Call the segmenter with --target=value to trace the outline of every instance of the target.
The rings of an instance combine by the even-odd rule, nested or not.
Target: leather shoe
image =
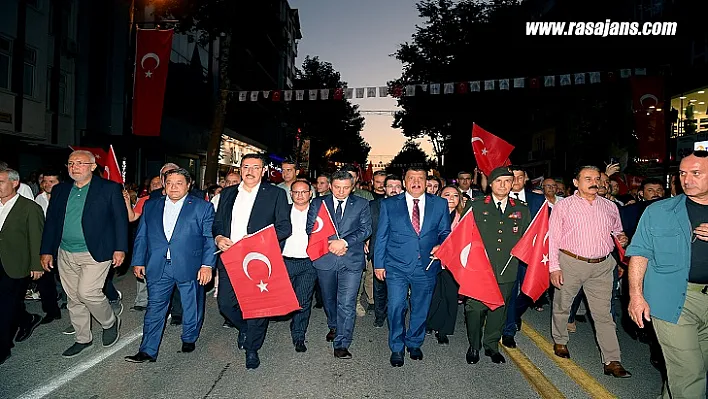
[[[182,317],[180,316],[172,316],[170,323],[170,325],[182,325]]]
[[[553,347],[554,351],[554,354],[559,357],[569,359],[570,355],[568,349],[566,345],[556,344],[555,343]]]
[[[479,352],[477,349],[473,349],[472,347],[469,347],[467,352],[466,355],[466,360],[468,364],[474,364],[478,363],[480,359]]]
[[[503,355],[502,355],[498,352],[493,352],[489,350],[485,350],[485,355],[490,357],[492,362],[496,364],[501,364],[506,363],[506,361]]]
[[[514,336],[502,336],[502,345],[503,345],[508,348],[512,348],[512,349],[517,347]]]
[[[254,352],[247,352],[246,355],[246,369],[249,370],[257,369],[258,368],[260,364],[260,360],[257,352],[253,351]]]
[[[40,324],[42,320],[41,316],[35,314],[31,314],[32,318],[30,322],[23,326],[21,326],[15,338],[15,342],[22,342],[26,340],[31,336],[33,332]]]
[[[144,352],[139,352],[135,355],[131,356],[126,356],[125,359],[126,361],[134,363],[155,362],[156,360],[155,358],[150,356]]]
[[[350,359],[352,358],[352,354],[345,348],[335,348],[334,351],[334,357],[341,359]]]
[[[408,348],[408,351],[412,360],[423,360],[423,353],[421,349],[419,348]]]
[[[239,350],[243,350],[244,348],[246,337],[246,333],[242,331],[239,331],[237,342],[237,346]]]
[[[390,360],[391,366],[396,367],[402,367],[404,364],[404,352],[392,352],[391,355]]]
[[[295,351],[300,353],[308,351],[304,341],[298,341],[294,343],[295,349]]]
[[[329,342],[333,342],[336,336],[336,329],[333,329],[331,328],[326,336],[326,341]]]
[[[608,364],[605,364],[603,368],[604,368],[604,375],[611,375],[616,378],[627,378],[631,377],[631,373],[624,369],[624,368],[619,361],[612,361]]]
[[[56,320],[60,320],[61,318],[61,314],[59,313],[57,314],[46,314],[43,319],[42,319],[40,324],[44,325],[47,324],[48,324]]]
[[[447,336],[438,332],[435,334],[438,341],[438,344],[443,345],[447,345],[449,344],[449,340]]]
[[[195,343],[193,343],[183,342],[182,345],[181,352],[185,353],[189,353],[194,351],[195,349]]]

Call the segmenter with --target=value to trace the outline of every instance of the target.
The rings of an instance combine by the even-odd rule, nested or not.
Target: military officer
[[[489,178],[492,194],[484,197],[478,197],[468,202],[471,206],[473,214],[487,252],[505,303],[509,303],[517,275],[518,260],[510,255],[511,249],[515,246],[526,230],[531,220],[528,208],[524,203],[508,197],[515,177],[507,167],[498,167],[491,172]],[[495,363],[505,363],[505,359],[499,352],[498,345],[506,319],[506,306],[491,310],[481,302],[470,298],[465,303],[465,316],[468,339],[470,345],[465,358],[470,365],[479,362],[479,350],[484,346],[485,354]]]

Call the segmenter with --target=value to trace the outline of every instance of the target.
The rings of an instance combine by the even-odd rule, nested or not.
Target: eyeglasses
[[[71,161],[66,164],[66,166],[69,168],[76,166],[79,167],[83,167],[85,166],[94,164],[94,162],[75,162]]]
[[[308,194],[311,192],[308,190],[304,191],[291,191],[291,194],[296,195],[303,195]]]
[[[558,186],[554,184],[550,185],[544,185],[545,188],[557,188]]]

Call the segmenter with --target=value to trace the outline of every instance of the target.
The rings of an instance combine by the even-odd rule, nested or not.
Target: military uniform
[[[510,251],[518,242],[523,235],[531,221],[530,214],[527,206],[521,201],[508,198],[503,215],[498,210],[496,200],[492,195],[473,199],[467,202],[473,214],[487,252],[505,303],[509,303],[518,271],[518,259],[514,257],[510,259]],[[506,305],[493,311],[481,302],[473,299],[467,299],[465,306],[465,318],[469,343],[471,348],[478,350],[483,346],[486,352],[498,353],[498,345],[506,319]],[[484,341],[482,346],[482,331],[484,326]]]

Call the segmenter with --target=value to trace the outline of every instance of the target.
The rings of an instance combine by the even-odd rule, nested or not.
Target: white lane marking
[[[23,394],[17,399],[39,399],[44,397],[56,390],[77,377],[89,369],[122,349],[142,336],[142,326],[132,331],[127,336],[123,337],[113,346],[109,348],[101,348],[101,352],[79,364],[71,368],[64,373],[53,378],[46,384]]]

